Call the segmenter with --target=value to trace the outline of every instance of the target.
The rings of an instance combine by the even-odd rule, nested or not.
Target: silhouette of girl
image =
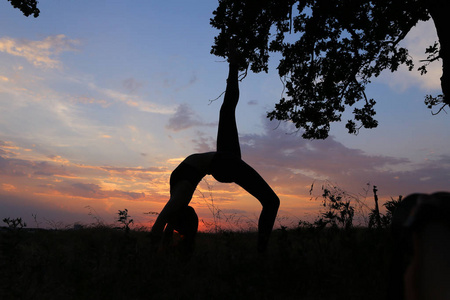
[[[151,233],[154,241],[161,239],[166,224],[181,223],[176,220],[180,217],[180,212],[186,211],[197,185],[205,175],[210,174],[218,181],[228,183],[234,182],[258,199],[262,206],[258,224],[258,243],[257,248],[259,252],[265,252],[278,210],[280,202],[278,197],[262,177],[251,167],[241,159],[241,154],[235,115],[235,111],[239,98],[239,86],[238,79],[239,67],[235,50],[231,47],[229,52],[229,72],[224,99],[220,111],[217,140],[217,152],[198,153],[188,156],[172,173],[170,179],[170,198],[153,225]],[[196,215],[191,212],[192,219],[195,223]],[[195,236],[195,233],[189,232],[189,236]],[[185,220],[182,224],[188,224]]]

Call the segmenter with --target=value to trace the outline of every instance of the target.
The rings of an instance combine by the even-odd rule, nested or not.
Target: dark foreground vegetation
[[[268,253],[262,257],[256,253],[256,234],[251,232],[198,233],[196,249],[190,258],[173,247],[165,252],[152,254],[148,232],[136,230],[125,231],[104,226],[97,226],[75,230],[4,230],[0,232],[0,299],[378,299],[384,299],[388,282],[391,242],[388,230],[384,229],[352,228],[348,230],[333,228],[321,229],[309,227],[300,227],[296,229],[274,231]]]

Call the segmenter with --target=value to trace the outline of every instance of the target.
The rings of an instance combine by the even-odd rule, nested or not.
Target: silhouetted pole
[[[375,203],[375,215],[377,226],[377,228],[381,228],[381,223],[379,210],[378,201],[378,197],[376,193],[377,193],[377,186],[373,186],[373,190]]]

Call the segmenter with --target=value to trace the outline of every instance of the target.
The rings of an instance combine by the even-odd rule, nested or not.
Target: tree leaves
[[[38,0],[8,0],[14,8],[17,8],[21,10],[24,15],[24,16],[29,17],[27,16],[33,15],[36,19],[39,15],[40,11],[37,7]]]
[[[291,121],[298,128],[303,130],[302,137],[310,139],[325,139],[329,135],[330,123],[341,121],[342,113],[349,107],[364,102],[353,110],[354,119],[348,121],[346,127],[350,133],[357,133],[360,127],[373,128],[379,123],[374,119],[375,111],[375,100],[366,98],[365,89],[371,78],[379,76],[383,70],[396,71],[400,65],[405,64],[411,71],[413,63],[406,49],[398,46],[399,43],[419,20],[427,20],[429,16],[421,0],[406,0],[402,1],[390,0],[310,0],[294,1],[258,0],[245,1],[221,0],[211,22],[212,26],[221,30],[210,53],[227,58],[227,41],[230,37],[237,38],[241,57],[241,71],[249,67],[253,72],[268,71],[268,51],[280,52],[282,56],[277,70],[285,85],[286,96],[281,99],[267,116],[270,120]],[[296,4],[297,11],[291,21],[293,5]],[[436,54],[436,48],[429,48],[430,55]],[[289,35],[292,26],[294,32],[293,36]]]
[[[245,70],[249,67],[254,72],[268,71],[267,65],[269,56],[268,53],[268,43],[270,35],[270,30],[273,24],[277,24],[281,20],[285,23],[285,19],[287,18],[290,11],[289,3],[293,0],[278,2],[271,0],[250,0],[246,1],[224,0],[220,0],[218,8],[213,12],[214,18],[211,19],[211,25],[221,31],[215,38],[211,53],[224,58],[228,58],[228,42],[233,39],[242,60],[240,63],[240,69]],[[280,28],[285,28],[286,24],[279,24]]]

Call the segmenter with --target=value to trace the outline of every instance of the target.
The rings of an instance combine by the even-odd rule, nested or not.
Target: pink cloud
[[[122,198],[128,200],[136,200],[140,199],[145,198],[145,193],[141,193],[131,192],[116,190],[106,190],[102,189],[99,185],[90,183],[84,183],[76,182],[71,184],[64,184],[57,187],[56,189],[64,195],[78,197],[94,199]]]
[[[64,34],[58,34],[60,35],[49,36],[42,40],[38,41],[34,41],[23,39],[17,39],[6,37],[0,38],[0,51],[15,56],[23,57],[24,58],[36,67],[45,68],[61,68],[61,63],[56,57],[61,53],[67,51],[76,51],[76,47],[79,45],[79,41],[68,39]]]
[[[180,104],[177,109],[175,113],[169,120],[165,128],[172,130],[176,132],[190,128],[196,126],[211,126],[215,125],[211,123],[206,123],[202,122],[200,117],[190,108],[188,104]]]
[[[276,129],[277,125],[265,120],[265,131],[261,134],[249,134],[240,136],[243,159],[256,169],[276,191],[292,195],[305,196],[309,194],[309,187],[313,182],[326,180],[334,182],[348,191],[360,191],[369,183],[379,186],[380,195],[396,197],[400,194],[405,195],[416,191],[429,192],[446,189],[450,180],[450,157],[442,157],[436,160],[413,165],[411,161],[406,158],[377,155],[369,155],[361,150],[348,148],[331,137],[323,141],[305,140],[299,135],[285,134],[294,131],[287,125],[283,125]],[[194,140],[196,150],[200,152],[210,151],[215,148],[215,140],[200,137]],[[402,171],[405,166],[409,166],[410,171]]]

